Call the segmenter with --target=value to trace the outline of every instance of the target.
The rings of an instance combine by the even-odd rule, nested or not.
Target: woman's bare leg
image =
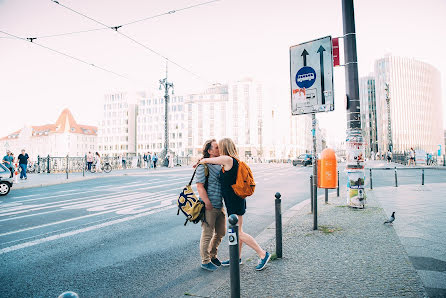
[[[266,256],[266,251],[261,248],[256,241],[252,236],[244,232],[243,231],[242,227],[243,221],[243,216],[238,215],[239,233],[239,255],[241,256],[242,245],[243,243],[255,250],[259,257],[262,259]]]

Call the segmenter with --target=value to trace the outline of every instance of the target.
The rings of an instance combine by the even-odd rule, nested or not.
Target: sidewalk
[[[387,216],[376,198],[375,191],[368,191],[368,202],[365,210],[356,210],[345,206],[345,194],[337,198],[335,192],[330,193],[328,206],[324,203],[323,196],[319,196],[318,205],[318,215],[319,231],[313,231],[313,216],[309,211],[309,201],[283,214],[283,259],[273,260],[263,272],[257,272],[254,268],[258,261],[249,248],[245,248],[242,257],[244,263],[241,267],[241,297],[393,297],[398,296],[427,297],[421,280],[413,266],[393,226],[383,225]],[[193,295],[213,297],[230,297],[229,268],[220,268],[195,288],[187,292]],[[274,224],[255,239],[271,252],[275,251]]]
[[[37,187],[41,187],[75,182],[88,180],[102,178],[122,176],[142,175],[154,173],[164,171],[172,171],[184,168],[186,167],[181,167],[171,168],[161,167],[156,170],[152,169],[148,170],[144,168],[134,168],[123,170],[114,170],[109,173],[95,173],[85,172],[84,176],[82,172],[78,173],[68,173],[68,180],[66,174],[67,173],[41,173],[37,174],[31,173],[27,174],[28,178],[27,180],[21,180],[18,178],[18,183],[14,182],[13,186],[11,190],[17,189],[21,189]]]

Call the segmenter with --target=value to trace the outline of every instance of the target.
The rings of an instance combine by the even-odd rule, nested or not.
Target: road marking
[[[175,205],[171,205],[169,206],[165,206],[158,209],[155,207],[153,207],[154,210],[128,217],[111,221],[101,224],[60,234],[47,237],[32,241],[27,242],[20,244],[0,249],[0,255],[3,254],[21,249],[33,246],[47,242],[52,241],[86,232],[96,230],[105,227],[124,222],[128,221],[163,211],[178,207]]]
[[[134,210],[137,208],[144,207],[139,203],[152,203],[161,202],[160,207],[170,205],[173,199],[167,199],[171,196],[163,196],[154,198],[152,197],[147,200],[149,198],[145,196],[143,197],[138,197],[139,200],[133,202],[129,202],[120,206],[115,206],[113,210],[104,209],[105,211],[87,215],[72,218],[68,219],[35,226],[13,231],[8,232],[0,234],[0,237],[23,232],[37,229],[45,227],[52,226],[69,222],[83,219],[114,212],[117,214],[130,214],[141,213],[153,209],[153,207],[149,207],[145,209],[141,210]]]

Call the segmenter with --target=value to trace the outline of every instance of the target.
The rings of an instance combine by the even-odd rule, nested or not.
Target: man
[[[153,165],[154,169],[156,169],[158,158],[156,153],[155,152],[152,158]]]
[[[14,169],[13,168],[13,156],[12,156],[10,151],[8,149],[5,156],[4,156],[2,161],[5,166],[9,169],[11,174],[10,173],[10,178],[13,178]]]
[[[20,175],[20,179],[24,179],[27,180],[27,172],[26,174],[29,157],[27,153],[25,153],[25,149],[23,149],[22,148],[21,153],[18,157],[19,162],[19,166],[21,170]]]
[[[148,163],[147,168],[149,169],[153,167],[152,162],[152,157],[150,152],[148,152],[148,157],[147,155]]]
[[[208,170],[207,186],[204,165],[199,165],[197,169],[196,183],[200,199],[205,203],[205,214],[206,222],[202,222],[202,230],[200,242],[200,252],[202,260],[201,268],[210,271],[215,271],[221,264],[217,256],[218,247],[225,234],[225,214],[223,208],[223,204],[220,181],[220,177],[221,165],[207,164]],[[214,138],[205,142],[203,149],[203,158],[219,157],[219,151],[218,144]]]
[[[91,171],[92,163],[93,165],[94,158],[93,154],[90,152],[88,152],[87,157],[87,167],[88,171]]]
[[[392,154],[390,150],[388,150],[386,154],[387,159],[387,163],[391,163],[392,158]]]

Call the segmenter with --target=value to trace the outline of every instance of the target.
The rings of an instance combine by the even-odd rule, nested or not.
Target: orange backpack
[[[244,162],[237,159],[238,163],[239,163],[236,180],[236,183],[232,185],[232,187],[236,195],[242,198],[245,198],[252,195],[254,192],[255,188],[255,184],[252,172],[249,166]]]

